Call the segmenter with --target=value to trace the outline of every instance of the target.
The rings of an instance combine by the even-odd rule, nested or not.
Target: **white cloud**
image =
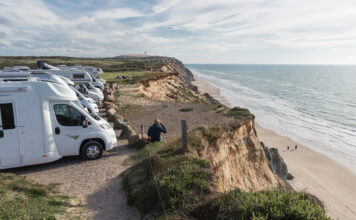
[[[356,2],[349,0],[331,0],[327,1],[317,0],[312,1],[306,0],[293,1],[281,0],[227,0],[223,1],[209,0],[163,0],[158,3],[147,8],[140,8],[139,4],[114,7],[116,1],[111,2],[109,7],[105,7],[85,13],[83,11],[64,17],[52,10],[44,0],[14,0],[0,2],[0,55],[7,55],[9,50],[14,55],[30,54],[45,55],[110,56],[147,50],[157,54],[176,56],[186,61],[211,62],[222,60],[226,62],[234,62],[235,57],[244,58],[240,62],[270,62],[278,63],[278,56],[284,63],[287,56],[292,58],[288,63],[293,63],[293,57],[300,62],[293,54],[296,50],[306,52],[305,62],[310,61],[310,56],[316,56],[321,53],[325,63],[332,62],[333,57],[325,58],[326,53],[337,50],[345,52],[345,57],[352,57],[353,52],[356,48],[356,32],[354,28],[356,21]],[[95,1],[85,2],[85,7],[90,7]],[[259,50],[264,51],[266,55],[260,54]],[[343,62],[340,56],[339,61],[334,62]],[[279,56],[281,50],[284,54]],[[271,61],[272,56],[276,61]]]

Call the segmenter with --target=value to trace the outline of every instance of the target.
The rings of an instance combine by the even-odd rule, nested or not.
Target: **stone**
[[[273,172],[279,176],[283,181],[287,180],[288,171],[287,166],[283,159],[280,155],[277,148],[269,148],[262,143],[261,144],[264,150],[266,156],[269,162],[269,166],[272,171]]]
[[[109,121],[115,121],[116,117],[116,112],[115,108],[109,108],[106,113],[107,116]]]
[[[136,135],[136,132],[132,129],[130,125],[125,125],[127,126],[124,126],[120,135],[119,139],[125,139],[130,137],[131,136]]]
[[[287,176],[287,180],[293,180],[294,178],[294,176],[288,172]]]
[[[113,108],[114,108],[117,112],[118,108],[114,103],[110,102],[107,102],[107,101],[103,103],[104,107],[108,109]]]
[[[105,96],[104,101],[111,102],[115,102],[115,95],[113,94],[109,94]]]
[[[124,121],[125,120],[121,117],[117,117],[115,121],[114,122],[113,127],[114,125],[114,129],[122,129],[126,126],[127,126],[128,123]]]

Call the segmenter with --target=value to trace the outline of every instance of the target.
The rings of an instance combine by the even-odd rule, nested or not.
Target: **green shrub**
[[[224,115],[228,117],[233,117],[237,119],[243,119],[241,118],[249,117],[253,116],[249,111],[248,109],[238,107],[234,107],[234,108],[229,109]]]
[[[152,144],[148,144],[141,148],[134,157],[136,164],[127,170],[124,174],[124,179],[123,184],[128,196],[128,203],[133,206],[137,207],[140,212],[144,215],[149,213],[153,217],[159,219],[163,218],[163,210],[157,190],[158,186],[168,217],[174,219],[294,219],[329,219],[324,213],[323,208],[318,204],[318,200],[308,194],[301,193],[294,191],[286,191],[282,190],[257,192],[242,192],[237,190],[222,194],[215,192],[214,188],[213,173],[209,161],[194,157],[189,152],[193,151],[202,147],[201,136],[204,135],[209,138],[217,137],[225,129],[220,127],[210,128],[205,128],[201,127],[188,134],[188,151],[183,151],[181,147],[181,139],[179,138],[166,143],[158,142]],[[157,186],[153,177],[156,176],[157,182]],[[148,151],[150,155],[150,161],[147,156]],[[152,168],[150,164],[151,160]]]
[[[197,219],[319,219],[331,219],[325,215],[323,210],[319,205],[314,203],[310,198],[303,193],[300,193],[292,190],[290,191],[279,190],[275,191],[265,191],[250,193],[243,192],[236,190],[224,194],[217,198],[212,200],[195,210],[193,214]]]

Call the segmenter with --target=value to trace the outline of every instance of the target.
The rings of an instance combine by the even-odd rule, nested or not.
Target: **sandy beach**
[[[334,219],[347,220],[352,220],[356,219],[356,176],[351,171],[325,156],[312,150],[312,147],[304,146],[287,137],[281,136],[275,132],[264,128],[256,124],[256,128],[259,139],[265,143],[268,147],[273,147],[277,148],[287,164],[289,172],[295,177],[290,183],[292,187],[299,191],[306,191],[318,197],[324,204],[327,214]],[[221,103],[230,105],[220,94],[220,89],[214,87],[208,82],[197,79],[194,83],[202,93],[208,93],[213,97],[218,99]],[[288,152],[287,146],[291,147]],[[298,148],[294,150],[296,144]]]

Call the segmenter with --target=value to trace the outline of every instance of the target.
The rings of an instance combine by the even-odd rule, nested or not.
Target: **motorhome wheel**
[[[85,143],[82,148],[81,152],[81,156],[86,159],[89,160],[93,160],[98,159],[102,156],[103,152],[103,145],[96,141],[88,141],[90,142]]]

